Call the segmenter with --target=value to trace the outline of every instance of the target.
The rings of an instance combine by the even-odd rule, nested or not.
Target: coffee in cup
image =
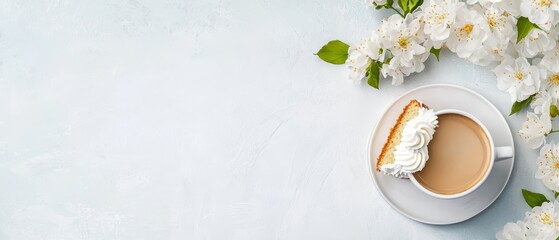
[[[446,113],[438,116],[439,126],[428,146],[429,158],[428,162],[423,170],[415,173],[414,176],[418,183],[430,191],[441,194],[454,194],[463,192],[471,188],[481,181],[488,170],[491,160],[491,144],[482,127],[468,117],[454,113]]]
[[[464,196],[475,190],[486,180],[492,169],[495,161],[510,158],[513,154],[512,146],[495,147],[491,135],[484,125],[471,114],[459,110],[450,109],[437,112],[438,120],[438,126],[428,147],[429,158],[422,170],[409,175],[411,181],[422,191],[437,198],[450,199]]]

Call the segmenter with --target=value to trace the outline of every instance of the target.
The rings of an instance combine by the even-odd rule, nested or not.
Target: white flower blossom
[[[499,48],[505,49],[510,42],[513,37],[516,38],[516,32],[513,26],[516,20],[511,16],[502,10],[493,6],[490,6],[484,9],[483,14],[485,20],[487,24],[484,26],[488,26],[488,32],[489,38],[495,38]]]
[[[412,14],[408,14],[405,19],[402,18],[398,15],[393,15],[383,22],[383,27],[382,25],[383,33],[382,44],[394,57],[398,57],[400,64],[406,67],[412,67],[412,61],[417,55],[421,55],[426,52],[426,49],[420,44],[425,40],[420,32],[421,26],[418,19]]]
[[[546,240],[555,240],[559,235],[559,204],[556,200],[552,202],[544,202],[541,206],[537,206],[527,212],[523,221],[518,221],[515,223],[508,223],[504,226],[503,230],[496,234],[496,238],[499,240],[527,240],[531,239]]]
[[[503,10],[508,14],[509,14],[514,17],[516,17],[520,16],[521,12],[520,9],[520,5],[522,0],[506,0],[493,4],[496,7]]]
[[[543,57],[541,60],[540,64],[545,67],[550,71],[553,72],[559,72],[559,45],[556,45],[555,48],[545,52]]]
[[[424,33],[428,35],[433,44],[433,47],[439,49],[449,37],[451,32],[451,27],[454,25],[456,17],[460,10],[465,8],[465,4],[457,0],[429,0],[420,7],[422,11],[419,14],[424,24]]]
[[[552,202],[545,202],[540,206],[536,206],[530,211],[526,213],[526,217],[525,221],[528,226],[529,232],[528,230],[527,234],[530,239],[555,240],[559,235],[559,210],[558,201]]]
[[[467,3],[471,5],[478,3],[481,5],[485,6],[490,4],[497,3],[503,1],[503,0],[467,0]],[[505,0],[506,1],[508,0]]]
[[[485,66],[491,65],[493,66],[502,61],[505,55],[513,54],[514,49],[511,45],[511,38],[516,37],[516,33],[513,28],[514,18],[502,10],[491,5],[485,8],[482,13],[482,14],[486,23],[481,25],[487,28],[485,30],[488,36],[482,47],[480,47],[467,59],[475,64]]]
[[[398,15],[394,15],[383,21],[381,28],[377,32],[380,36],[380,41],[385,50],[390,53],[391,61],[382,66],[381,71],[384,77],[392,77],[392,85],[400,85],[403,81],[403,77],[415,72],[421,72],[424,68],[424,61],[428,58],[429,52],[422,44],[425,40],[421,30],[421,24],[414,14],[408,14],[406,18],[404,19]]]
[[[555,101],[547,91],[543,90],[543,91],[538,92],[535,96],[530,105],[532,109],[533,109],[535,114],[544,114],[545,110],[545,109],[549,109],[550,106],[555,104]]]
[[[530,32],[526,37],[517,44],[516,43],[517,50],[520,55],[524,57],[530,58],[535,56],[540,53],[546,52],[552,49],[556,46],[556,41],[554,40],[554,36],[551,36],[545,32],[539,29],[535,28],[530,31]]]
[[[368,5],[373,6],[382,6],[386,4],[387,2],[387,0],[365,0],[366,3],[368,3]]]
[[[350,47],[348,57],[345,64],[349,67],[350,71],[349,75],[349,79],[353,80],[356,83],[360,83],[366,76],[367,67],[371,64],[371,59],[367,55],[367,51],[364,42],[356,47]]]
[[[396,58],[392,58],[388,64],[384,64],[381,68],[381,72],[384,78],[391,76],[392,78],[392,84],[396,86],[401,84],[404,80],[403,81],[404,76],[409,76],[405,74],[404,73],[404,67],[399,64],[401,62]]]
[[[384,77],[392,77],[392,84],[397,86],[403,83],[403,78],[410,75],[412,73],[419,72],[423,71],[424,67],[424,61],[429,57],[429,52],[418,56],[413,59],[410,66],[403,66],[402,62],[398,56],[392,58],[388,64],[384,64],[381,69],[381,73],[382,73]]]
[[[496,235],[497,240],[528,240],[527,235],[528,230],[526,227],[525,223],[522,221],[517,221],[517,223],[508,223],[504,226],[503,230]]]
[[[559,19],[557,15],[557,11],[559,10],[559,0],[525,0],[521,2],[520,7],[522,15],[526,17],[533,23],[545,30],[549,30],[557,23]]]
[[[559,145],[552,142],[545,145],[541,148],[540,153],[538,160],[538,170],[535,175],[536,179],[541,179],[545,186],[554,191],[559,192]]]
[[[498,66],[493,71],[497,77],[497,85],[498,89],[508,92],[511,97],[511,102],[522,101],[538,91],[540,87],[540,70],[535,66],[530,65],[526,58],[521,58],[514,59],[507,58]]]
[[[541,92],[544,92],[551,97],[551,104],[556,106],[559,101],[559,73],[554,71],[549,71],[550,65],[545,66],[551,62],[546,62],[542,59],[536,58],[532,60],[533,65],[537,65],[540,70],[540,78],[542,82],[541,85]],[[542,95],[541,93],[537,96]]]
[[[516,58],[518,55],[515,48],[513,44],[509,44],[503,47],[502,42],[499,42],[497,38],[488,38],[484,43],[482,47],[476,50],[468,59],[472,63],[483,66],[489,66],[490,68],[494,68],[506,58]]]
[[[478,11],[465,8],[460,10],[460,14],[456,15],[456,21],[451,32],[446,44],[450,50],[456,53],[460,58],[468,58],[482,46],[483,42],[487,39],[486,27],[482,25],[486,24],[483,17]]]
[[[545,83],[545,90],[550,94],[553,99],[553,104],[557,104],[557,103],[559,100],[559,73],[555,73],[548,76],[547,77]]]
[[[523,124],[522,129],[518,133],[524,140],[528,146],[533,149],[536,149],[546,142],[545,138],[548,133],[552,130],[551,118],[549,112],[549,108],[547,109],[542,109],[544,113],[538,116],[532,112],[528,112],[526,120]]]

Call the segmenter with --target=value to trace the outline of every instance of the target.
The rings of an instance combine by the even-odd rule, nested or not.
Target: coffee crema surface
[[[450,113],[438,115],[439,126],[436,130],[432,140],[428,145],[429,159],[424,169],[414,174],[415,179],[425,188],[435,193],[449,195],[463,192],[471,188],[483,179],[490,165],[491,157],[491,144],[488,137],[481,126],[469,118],[459,114]]]

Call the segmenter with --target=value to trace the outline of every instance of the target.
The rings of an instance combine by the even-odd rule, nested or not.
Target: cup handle
[[[498,161],[510,158],[513,156],[513,150],[512,146],[504,146],[500,147],[495,147],[495,161]]]

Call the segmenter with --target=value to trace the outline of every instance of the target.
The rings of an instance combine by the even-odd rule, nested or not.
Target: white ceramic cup
[[[452,109],[445,109],[447,110],[442,110],[435,113],[436,115],[451,114],[458,114],[466,117],[474,121],[481,127],[488,138],[490,143],[491,156],[489,166],[482,179],[470,188],[462,192],[454,194],[441,194],[433,192],[429,190],[420,184],[415,178],[413,174],[409,174],[409,178],[413,184],[423,192],[429,195],[437,198],[446,199],[452,199],[462,197],[474,191],[485,182],[492,170],[494,162],[505,159],[513,157],[513,150],[512,146],[507,146],[495,147],[493,139],[490,133],[484,125],[476,118],[472,115],[466,112],[460,110]],[[428,160],[426,164],[430,164]]]

